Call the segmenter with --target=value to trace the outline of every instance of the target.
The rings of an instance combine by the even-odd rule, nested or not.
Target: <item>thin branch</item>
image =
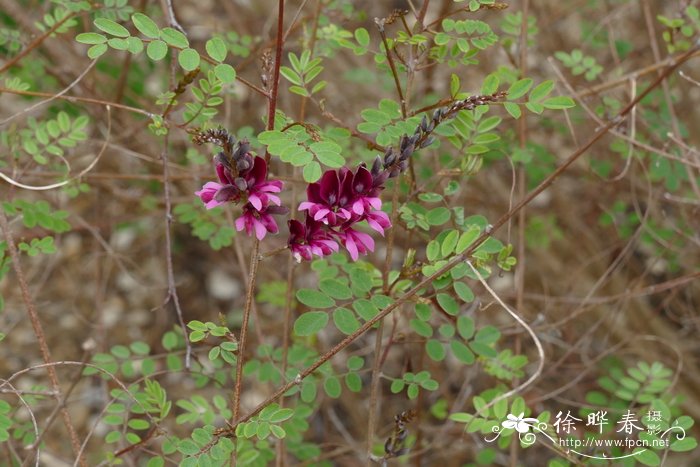
[[[239,417],[244,361],[247,339],[247,330],[254,297],[258,264],[260,260],[259,249],[260,241],[256,238],[253,244],[250,263],[250,270],[241,330],[236,368],[236,375],[233,399],[232,421],[236,423]],[[274,129],[275,118],[278,95],[282,50],[284,39],[284,0],[278,0],[277,36],[274,69],[272,87],[268,102],[267,125],[268,130]],[[270,154],[266,150],[265,159],[269,164]]]
[[[25,91],[0,87],[0,94],[4,93],[29,96],[55,98],[69,101],[70,102],[82,102],[104,106],[108,106],[125,110],[143,115],[149,118],[153,117],[153,113],[145,110],[114,102],[104,101],[105,100],[91,98],[68,95],[58,95],[46,92],[30,91]]]

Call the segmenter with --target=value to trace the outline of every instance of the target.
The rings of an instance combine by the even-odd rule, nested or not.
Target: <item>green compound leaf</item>
[[[214,71],[216,77],[225,83],[230,83],[236,80],[236,72],[234,68],[230,65],[221,63],[215,66]]]
[[[155,39],[159,38],[160,31],[156,23],[147,16],[141,13],[135,13],[130,17],[133,23],[137,30],[145,36],[149,38]]]
[[[95,26],[99,29],[108,34],[118,37],[125,38],[130,36],[129,31],[123,26],[113,21],[106,18],[98,18],[94,20]]]
[[[309,336],[314,335],[323,329],[327,325],[329,318],[327,312],[306,312],[297,319],[294,324],[294,331],[297,336]]]
[[[167,55],[168,49],[167,45],[164,41],[156,40],[149,43],[147,47],[146,52],[149,58],[155,61],[161,60]]]
[[[205,47],[208,55],[213,59],[218,62],[222,62],[226,59],[227,51],[226,45],[222,39],[217,37],[214,37],[206,42]]]
[[[187,71],[191,71],[195,69],[199,66],[200,60],[199,54],[196,50],[189,48],[184,48],[178,55],[178,61],[180,65],[183,69]]]

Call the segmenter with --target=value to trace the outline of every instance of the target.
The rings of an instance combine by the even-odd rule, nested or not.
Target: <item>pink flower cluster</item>
[[[245,230],[248,235],[254,234],[261,241],[267,233],[277,233],[279,229],[275,220],[271,215],[286,214],[288,209],[281,207],[281,199],[275,194],[281,191],[283,184],[280,180],[267,180],[267,164],[262,157],[252,157],[248,152],[239,153],[235,164],[227,161],[223,154],[217,155],[216,171],[220,183],[214,182],[207,182],[200,191],[195,192],[209,210],[227,202],[244,203],[242,216],[234,220],[237,231]]]
[[[310,184],[307,189],[307,201],[301,203],[298,210],[307,212],[305,221],[289,220],[290,235],[288,245],[297,261],[311,260],[314,255],[322,257],[338,251],[340,243],[345,247],[354,261],[361,255],[374,250],[374,240],[370,235],[355,229],[354,225],[365,220],[370,227],[382,235],[391,225],[388,215],[380,210],[382,203],[379,195],[388,176],[379,162],[375,162],[370,172],[363,164],[353,172],[346,168],[326,171],[318,182]]]

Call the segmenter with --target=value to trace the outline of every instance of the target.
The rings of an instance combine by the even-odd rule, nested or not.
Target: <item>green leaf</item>
[[[438,303],[444,311],[453,316],[457,315],[459,311],[459,306],[454,298],[450,295],[444,293],[440,293],[436,296]]]
[[[698,446],[697,440],[693,437],[686,436],[686,438],[672,442],[670,446],[671,451],[678,452],[685,452],[693,450]]]
[[[142,40],[139,38],[131,36],[132,37],[127,38],[127,42],[128,46],[127,50],[131,53],[134,54],[138,54],[142,52],[144,48]]]
[[[520,105],[510,102],[506,102],[503,104],[506,110],[514,119],[518,119],[521,117],[522,113],[521,108],[520,110]]]
[[[369,46],[370,38],[369,34],[367,30],[367,29],[360,27],[355,30],[354,34],[355,38],[359,45],[360,45],[365,48]]]
[[[482,85],[481,93],[485,95],[489,95],[494,93],[498,90],[499,80],[498,76],[494,74],[489,74],[485,79]]]
[[[306,182],[311,183],[316,182],[321,177],[322,171],[320,164],[316,161],[312,161],[304,166],[303,173],[303,177]]]
[[[94,20],[95,26],[99,29],[108,34],[118,37],[125,38],[130,36],[129,31],[123,26],[113,21],[106,18],[98,18]]]
[[[435,361],[442,361],[446,356],[446,351],[444,345],[439,341],[435,339],[429,339],[426,343],[425,349],[429,357],[430,358]]]
[[[477,226],[472,225],[468,230],[461,235],[455,249],[456,253],[461,253],[468,249],[471,245],[479,236],[481,232],[481,228]]]
[[[294,322],[294,331],[297,336],[309,336],[314,335],[324,328],[327,324],[329,319],[327,312],[305,312]]]
[[[179,52],[178,57],[178,61],[180,65],[183,69],[187,71],[191,71],[195,69],[199,66],[200,60],[199,54],[196,50],[189,48],[185,48]]]
[[[107,44],[98,44],[90,47],[87,52],[87,55],[89,58],[94,60],[102,55],[106,52],[108,48]]]
[[[303,289],[298,290],[296,294],[297,299],[302,303],[312,308],[327,308],[331,307],[335,305],[335,300],[334,300],[323,293],[319,291],[311,289],[301,288]]]
[[[460,316],[457,321],[457,328],[458,332],[463,339],[467,340],[471,339],[474,334],[475,328],[474,322],[471,318],[464,316]]]
[[[166,43],[160,40],[154,40],[147,45],[146,52],[149,58],[155,61],[161,60],[167,55],[168,47]]]
[[[501,334],[498,328],[489,325],[482,328],[477,332],[474,338],[475,341],[486,344],[491,344],[496,342],[500,338]]]
[[[431,337],[433,333],[433,328],[427,322],[417,319],[411,319],[410,324],[411,328],[419,335],[423,337]]]
[[[453,287],[460,299],[467,303],[469,303],[473,301],[475,297],[474,293],[468,285],[462,282],[454,282]]]
[[[341,308],[336,309],[333,313],[333,320],[335,325],[338,330],[347,335],[351,334],[361,327],[361,324],[352,311],[346,308]]]
[[[442,242],[441,247],[441,255],[443,258],[453,253],[457,244],[459,237],[459,232],[456,230],[451,230],[447,235]]]
[[[450,346],[451,350],[455,357],[464,363],[470,365],[475,362],[475,356],[473,352],[466,345],[460,341],[456,340],[450,340]]]
[[[102,44],[106,42],[107,38],[101,34],[89,32],[85,33],[78,34],[75,38],[76,41],[80,43],[93,45],[96,44]]]
[[[186,36],[180,32],[173,28],[167,27],[160,30],[160,39],[164,41],[168,44],[174,47],[183,49],[189,47],[189,42]]]
[[[149,17],[141,13],[135,13],[130,17],[133,23],[137,30],[145,36],[149,38],[155,39],[159,38],[160,31],[156,23],[152,21]]]
[[[218,37],[214,37],[206,42],[205,48],[209,56],[213,59],[218,62],[222,62],[225,60],[227,53],[227,48],[225,43],[222,39]]]
[[[567,96],[558,96],[554,97],[548,98],[540,103],[547,109],[551,109],[555,110],[564,109],[575,107],[575,103],[573,99]]]
[[[111,47],[117,50],[127,50],[129,46],[129,42],[125,39],[119,38],[112,38],[108,40],[107,44]]]
[[[431,210],[425,215],[426,219],[431,225],[436,226],[441,225],[445,223],[450,219],[451,215],[450,210],[444,207],[439,207]]]
[[[494,358],[498,355],[495,349],[488,345],[480,342],[475,341],[470,343],[471,349],[477,354],[484,357],[490,358]]]
[[[352,293],[350,288],[346,285],[335,279],[325,279],[320,281],[319,286],[320,290],[324,293],[333,298],[343,300],[352,298]]]
[[[331,376],[324,381],[324,390],[329,397],[337,399],[341,395],[342,389],[339,379],[335,376]]]
[[[378,308],[370,301],[365,299],[356,300],[353,304],[353,307],[358,314],[366,321],[373,319],[379,312]]]
[[[524,78],[513,83],[507,91],[509,100],[514,100],[519,98],[525,95],[529,91],[533,84],[533,80],[529,78]]]
[[[227,64],[222,63],[215,66],[214,71],[216,77],[225,83],[230,83],[236,80],[236,71],[232,66]]]
[[[530,92],[529,97],[529,102],[537,102],[543,99],[553,91],[554,87],[554,81],[548,80],[543,82],[537,86]]]

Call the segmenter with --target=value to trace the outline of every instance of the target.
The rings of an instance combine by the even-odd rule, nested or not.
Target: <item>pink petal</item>
[[[235,220],[235,226],[237,231],[242,231],[245,227],[246,222],[245,217],[245,215],[240,217]]]
[[[307,201],[300,203],[298,210],[300,210],[299,211],[311,209],[314,205],[315,207],[315,203]]]
[[[363,232],[356,231],[355,233],[354,231],[355,238],[359,240],[369,251],[374,251],[374,248],[375,244],[373,239],[370,235]]]
[[[268,201],[278,206],[282,205],[281,204],[281,201],[279,197],[275,195],[268,194],[266,197],[267,197]]]
[[[218,201],[214,199],[211,199],[210,201],[205,204],[205,206],[207,210],[212,209],[221,205],[225,203]]]
[[[375,209],[377,210],[381,209],[382,203],[381,199],[377,197],[373,197],[371,198],[366,198],[371,206]]]
[[[380,224],[374,220],[368,217],[367,221],[368,225],[374,230],[384,236],[384,230]]]
[[[314,220],[318,221],[319,220],[326,216],[330,211],[329,210],[325,208],[320,208],[314,215]]]
[[[260,198],[256,195],[254,194],[249,196],[248,200],[253,206],[256,210],[261,211],[262,209],[262,202]]]
[[[354,262],[357,261],[359,257],[358,250],[356,245],[353,239],[348,235],[346,238],[345,242],[345,246]]]
[[[362,215],[364,212],[364,205],[362,201],[363,200],[358,200],[353,203],[352,210],[358,215]]]
[[[265,236],[267,234],[267,230],[263,224],[259,221],[256,219],[253,220],[253,224],[256,234],[256,236],[258,240],[262,240]]]

